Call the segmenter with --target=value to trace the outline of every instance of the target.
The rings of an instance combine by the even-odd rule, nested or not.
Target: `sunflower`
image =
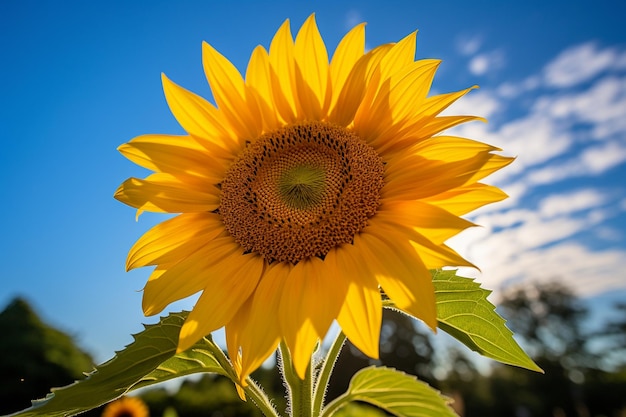
[[[443,130],[480,117],[438,115],[473,88],[429,97],[429,90],[440,60],[415,60],[416,33],[365,52],[364,23],[355,27],[339,42],[331,61],[312,14],[293,39],[288,19],[276,32],[268,51],[259,45],[252,53],[244,79],[231,62],[208,44],[203,42],[203,64],[215,105],[162,76],[166,102],[187,135],[141,135],[118,148],[126,158],[154,172],[145,179],[129,178],[119,188],[114,197],[138,210],[178,214],[150,229],[130,250],[126,268],[156,266],[143,291],[143,311],[147,315],[159,314],[169,303],[202,292],[180,331],[178,350],[182,352],[208,333],[225,326],[227,347],[241,376],[241,384],[283,341],[289,349],[298,376],[304,377],[316,344],[335,320],[352,343],[368,356],[377,359],[382,312],[381,289],[403,311],[424,321],[431,329],[436,327],[435,294],[429,270],[446,266],[473,266],[443,242],[474,224],[459,217],[479,207],[507,197],[501,190],[478,181],[512,161],[496,154],[496,147],[464,138],[442,135]]]
[[[149,411],[147,406],[141,399],[134,397],[123,397],[108,404],[104,409],[102,413],[102,417],[149,417]]]

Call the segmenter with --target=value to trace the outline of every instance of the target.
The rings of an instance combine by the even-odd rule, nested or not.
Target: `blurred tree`
[[[594,338],[598,340],[600,345],[599,364],[599,369],[590,370],[585,376],[585,392],[590,408],[599,414],[626,416],[626,399],[624,395],[626,391],[626,303],[619,303],[614,306],[616,317],[606,323],[604,327],[594,334]],[[622,414],[618,414],[616,410],[621,410]]]
[[[173,409],[179,417],[205,417],[209,416],[222,417],[261,417],[262,413],[249,401],[245,402],[240,400],[233,383],[228,378],[212,374],[205,374],[198,380],[188,380],[184,381],[177,392],[173,394],[162,388],[158,388],[147,391],[141,397],[148,405],[152,414],[157,416],[164,415],[167,410],[171,415]]]
[[[604,328],[597,332],[596,336],[603,340],[603,346],[601,358],[601,367],[604,369],[621,369],[626,368],[626,303],[619,303],[614,306],[617,317],[607,322]]]
[[[438,354],[438,367],[441,373],[437,375],[437,381],[434,385],[446,395],[450,397],[454,400],[453,407],[460,416],[471,415],[482,416],[490,403],[489,379],[479,373],[475,364],[467,355],[466,350],[462,350],[455,346],[448,346],[442,353]]]
[[[83,372],[93,371],[93,362],[90,356],[78,348],[70,336],[45,324],[24,299],[15,298],[0,314],[0,368],[0,414],[6,414],[26,408],[31,405],[31,400],[45,397],[52,387],[64,386],[84,377]]]
[[[494,408],[498,415],[552,416],[562,412],[569,416],[587,416],[588,412],[583,386],[586,375],[596,362],[596,358],[588,348],[589,336],[583,330],[583,322],[589,312],[569,288],[558,282],[551,282],[516,288],[506,292],[499,304],[502,314],[508,321],[508,325],[515,334],[522,339],[521,343],[530,355],[545,372],[544,375],[496,366],[491,378],[492,392],[496,401]]]

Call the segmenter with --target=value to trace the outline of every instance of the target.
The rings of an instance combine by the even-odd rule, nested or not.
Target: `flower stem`
[[[281,341],[280,347],[281,359],[282,363],[281,370],[284,379],[288,389],[290,414],[293,417],[312,417],[312,385],[312,378],[311,363],[308,367],[304,379],[300,379],[295,371],[289,350],[284,341]]]
[[[266,417],[279,417],[279,415],[268,398],[265,393],[256,382],[250,378],[247,378],[248,385],[243,388],[246,396],[250,397],[253,402]]]
[[[249,376],[246,380],[248,386],[242,387],[245,393],[266,417],[280,417],[270,400],[258,384],[252,379]],[[236,384],[239,385],[239,378],[231,362],[220,347],[215,344],[210,336],[205,338],[210,351],[221,366],[226,372],[229,379]]]
[[[315,383],[313,395],[313,416],[319,416],[322,409],[327,388],[336,361],[344,343],[346,338],[345,334],[341,331],[339,331],[323,361],[320,371]]]

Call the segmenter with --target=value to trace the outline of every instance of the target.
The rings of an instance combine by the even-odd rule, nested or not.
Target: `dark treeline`
[[[444,352],[436,351],[440,345],[427,330],[418,329],[414,319],[386,309],[381,336],[381,359],[373,362],[349,344],[344,345],[328,389],[327,400],[331,400],[345,391],[352,375],[358,370],[373,363],[398,369],[417,376],[455,400],[454,407],[461,416],[476,417],[622,417],[626,416],[626,303],[614,306],[617,319],[605,324],[603,328],[588,330],[585,325],[589,312],[571,290],[557,282],[509,290],[498,302],[499,310],[526,350],[546,373],[542,374],[494,363],[487,375],[478,371],[470,352],[462,345],[456,344],[446,347]],[[141,394],[155,416],[176,414],[180,417],[211,416],[260,416],[252,404],[240,401],[230,380],[214,375],[205,375],[197,381],[184,381],[175,394],[163,388],[156,388]],[[11,387],[22,390],[24,386],[8,380],[9,376],[26,370],[15,371],[16,362],[34,369],[36,361],[47,361],[44,353],[21,347],[22,361],[12,360],[19,352],[9,352],[16,347],[5,344],[12,337],[4,337],[0,347],[4,362],[0,364],[0,382],[4,396],[0,402],[0,413],[5,414],[24,408],[24,394],[11,394]],[[90,357],[66,346],[63,351],[74,359],[64,362],[70,370],[60,370],[55,363],[44,366],[50,379],[46,386],[58,386],[71,381],[79,370],[89,369]],[[274,398],[278,409],[284,412],[286,405],[283,385],[275,367],[270,369],[262,368],[253,375]],[[385,415],[372,409],[344,410],[343,415]],[[0,327],[15,321],[7,319],[7,310],[15,317],[15,301],[0,316]],[[30,321],[36,323],[40,330],[42,325],[21,299],[17,307],[29,311]],[[46,395],[42,384],[31,398]],[[36,360],[23,358],[24,351],[37,356]],[[31,337],[32,342],[41,345],[41,336]],[[7,326],[0,330],[8,336]],[[50,350],[60,349],[47,345]]]

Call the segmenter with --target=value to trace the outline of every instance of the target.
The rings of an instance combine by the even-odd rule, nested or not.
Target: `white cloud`
[[[609,69],[622,68],[626,67],[626,53],[612,48],[600,49],[594,42],[590,42],[572,47],[564,51],[545,67],[543,77],[546,85],[556,87],[570,87],[592,79],[595,76]]]
[[[344,19],[344,25],[346,30],[350,30],[351,29],[355,26],[365,21],[362,16],[362,15],[359,11],[352,9],[347,12]]]
[[[549,94],[542,92],[526,106],[527,112],[518,118],[496,126],[473,123],[460,126],[454,130],[454,134],[478,139],[501,147],[507,155],[517,156],[517,160],[509,167],[493,176],[499,183],[516,175],[524,175],[529,184],[547,184],[568,178],[601,174],[626,161],[626,76],[607,74],[582,91],[571,91],[567,89]],[[473,93],[451,106],[445,114],[475,114],[490,118],[505,113],[512,104],[510,100],[525,90],[535,89],[538,77],[530,75],[517,90],[510,84],[495,90],[483,90]],[[602,145],[581,146],[592,141],[603,141]]]
[[[480,48],[482,46],[483,40],[482,36],[478,35],[471,36],[463,36],[457,40],[457,49],[461,55],[472,55],[476,53]]]
[[[539,211],[542,216],[546,218],[551,218],[560,215],[568,214],[602,205],[606,200],[605,195],[594,189],[583,189],[571,193],[551,195],[541,201],[539,205]]]
[[[529,183],[537,185],[554,183],[567,178],[596,175],[602,174],[612,168],[626,162],[626,145],[613,142],[598,146],[588,147],[572,158],[560,163],[555,163],[537,170],[532,171],[527,174],[526,179]]]
[[[626,132],[626,77],[608,76],[593,84],[589,89],[579,92],[558,95],[544,96],[538,99],[534,106],[534,111],[545,113],[557,119],[567,119],[573,122],[594,124],[591,137],[601,139],[618,132]]]
[[[556,215],[546,220],[539,214],[530,210],[518,210],[507,215],[488,216],[494,222],[486,224],[483,228],[471,229],[452,239],[449,243],[481,268],[481,272],[462,267],[461,275],[473,277],[477,277],[484,287],[498,291],[509,284],[521,281],[544,280],[560,279],[571,286],[581,296],[596,294],[615,288],[624,288],[623,278],[618,278],[620,269],[626,256],[626,251],[622,249],[595,251],[569,238],[579,233],[594,228],[605,217],[594,210],[589,215],[578,218],[572,218],[567,215]],[[487,223],[483,217],[476,221],[481,224]],[[505,227],[496,232],[493,227]]]
[[[500,85],[497,90],[498,95],[506,99],[511,99],[516,97],[523,93],[531,91],[535,89],[540,86],[541,82],[540,77],[535,75],[527,78],[521,82],[515,83],[510,82],[506,82]]]
[[[592,147],[585,150],[581,155],[581,160],[583,167],[593,174],[597,174],[602,173],[626,161],[626,147],[624,144],[620,144],[613,142],[605,145]]]
[[[511,197],[505,201],[479,209],[469,218],[483,227],[471,229],[450,240],[449,244],[481,268],[482,272],[463,269],[465,275],[478,276],[485,287],[495,289],[505,284],[521,281],[564,279],[581,297],[613,289],[626,287],[626,283],[619,272],[626,257],[624,234],[615,230],[612,220],[626,212],[626,200],[623,187],[607,184],[604,190],[588,187],[575,188],[565,179],[589,177],[599,178],[626,163],[626,67],[626,49],[610,48],[601,49],[591,42],[566,50],[536,74],[530,74],[518,83],[508,83],[492,89],[483,89],[472,93],[450,107],[445,114],[472,114],[488,117],[491,123],[470,123],[454,128],[453,134],[480,140],[502,148],[504,154],[518,157],[513,164],[489,177],[487,182],[501,187]],[[591,235],[616,249],[594,248],[589,242]],[[475,62],[474,73],[489,70],[487,59]],[[515,118],[505,119],[510,114],[516,114]]]
[[[477,76],[483,75],[487,73],[503,67],[505,62],[504,54],[500,51],[493,51],[488,53],[482,53],[475,56],[470,60],[468,68],[471,73]]]
[[[623,277],[620,273],[626,252],[618,249],[595,252],[580,244],[570,242],[551,247],[526,252],[523,256],[513,258],[507,265],[502,265],[497,282],[505,284],[500,287],[505,287],[522,279],[527,283],[560,280],[582,297],[596,295],[617,288],[624,288]]]

